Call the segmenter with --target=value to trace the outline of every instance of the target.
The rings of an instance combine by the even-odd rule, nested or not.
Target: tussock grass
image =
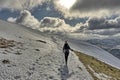
[[[80,52],[75,51],[75,53],[79,58],[79,59],[84,65],[88,71],[92,76],[94,79],[95,80],[99,80],[94,74],[92,71],[93,70],[90,70],[89,66],[97,73],[102,73],[108,76],[109,76],[113,77],[108,80],[120,80],[120,69],[115,68],[105,63],[100,61],[93,57],[82,53]]]
[[[4,48],[13,47],[16,45],[14,43],[16,42],[12,40],[6,40],[8,39],[1,38],[0,41],[0,48]]]

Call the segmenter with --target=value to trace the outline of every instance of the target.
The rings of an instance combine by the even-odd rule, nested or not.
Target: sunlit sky
[[[69,9],[75,4],[76,0],[59,0],[59,4],[64,7],[68,9]]]

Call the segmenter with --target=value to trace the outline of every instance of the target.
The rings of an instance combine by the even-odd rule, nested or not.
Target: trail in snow
[[[53,37],[52,35],[52,40],[55,44],[56,42],[57,48],[58,49],[60,50],[60,56],[61,54],[60,62],[62,60],[60,67],[58,70],[60,71],[61,79],[62,80],[75,80],[73,79],[78,80],[94,80],[92,78],[87,71],[82,63],[79,61],[77,56],[72,52],[71,51],[68,59],[68,64],[67,65],[65,64],[64,53],[62,52],[62,48],[64,41],[60,41],[62,40],[56,37]]]
[[[90,77],[92,76],[87,75],[86,77],[86,74],[89,74],[86,70],[82,63],[79,62],[77,56],[76,58],[76,54],[75,56],[72,52],[70,56],[69,55],[68,65],[62,65],[61,68],[62,69],[61,72],[61,79],[66,80],[94,80]]]

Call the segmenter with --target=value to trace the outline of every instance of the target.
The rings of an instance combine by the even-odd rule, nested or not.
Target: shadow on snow
[[[69,73],[69,70],[67,65],[63,65],[65,66],[61,66],[60,71],[61,76],[61,80],[66,80],[72,76],[73,72],[71,73]]]

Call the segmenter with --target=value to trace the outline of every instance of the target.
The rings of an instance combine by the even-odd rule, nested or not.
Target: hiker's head
[[[68,43],[66,40],[65,43]]]

